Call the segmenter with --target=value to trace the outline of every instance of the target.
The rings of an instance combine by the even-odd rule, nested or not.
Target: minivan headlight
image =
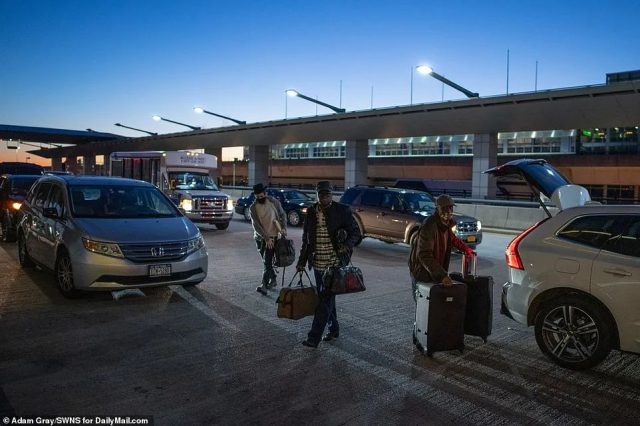
[[[189,254],[198,250],[203,247],[205,246],[204,240],[201,234],[199,234],[196,238],[192,239],[187,242],[187,253]]]
[[[96,253],[108,256],[115,257],[123,258],[124,257],[118,245],[118,244],[96,241],[84,238],[82,238],[83,243],[85,248],[90,251]]]
[[[11,205],[11,207],[15,210],[20,210],[21,206],[21,203],[19,202],[13,202]]]

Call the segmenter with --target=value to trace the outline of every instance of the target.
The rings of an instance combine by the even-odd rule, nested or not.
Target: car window
[[[298,191],[289,191],[285,193],[285,198],[290,201],[296,200],[294,201],[298,202],[309,201],[312,199],[308,195],[302,192]]]
[[[360,194],[361,194],[362,190],[363,189],[350,188],[345,192],[341,198],[340,202],[344,204],[351,205],[359,203],[357,199]]]
[[[52,185],[51,183],[42,183],[37,189],[35,195],[33,199],[33,206],[37,208],[42,209],[47,198]]]
[[[407,208],[413,211],[430,211],[435,210],[435,203],[433,198],[430,194],[423,192],[409,192],[403,194],[404,202]]]
[[[604,215],[590,215],[577,218],[560,230],[557,234],[558,237],[584,244],[597,248],[601,248],[610,239],[615,238],[619,235],[622,222],[620,216]]]
[[[381,205],[382,200],[383,195],[381,191],[377,190],[365,190],[362,196],[361,204],[367,206],[372,206],[376,207]]]
[[[61,188],[57,185],[53,185],[49,195],[49,197],[44,206],[46,208],[55,208],[57,213],[59,217],[62,217],[64,212],[64,201],[63,192]]]
[[[33,184],[38,178],[27,178],[17,177],[11,180],[11,189],[10,191],[12,195],[26,195],[29,190]]]
[[[628,217],[620,234],[614,236],[604,243],[603,250],[609,251],[629,256],[640,257],[640,216],[631,216]]]
[[[386,208],[392,210],[400,210],[402,205],[396,193],[392,192],[384,192],[382,196],[381,207]]]

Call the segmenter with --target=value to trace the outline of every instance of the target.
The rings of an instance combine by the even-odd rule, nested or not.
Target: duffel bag
[[[327,268],[323,275],[323,284],[327,290],[334,294],[345,294],[366,291],[362,271],[357,267],[351,264],[347,266],[334,266]]]
[[[306,271],[303,271],[309,280],[309,286],[304,285],[302,277],[302,272],[297,272],[292,278],[288,286],[282,288],[276,301],[277,305],[277,316],[280,318],[286,318],[295,320],[314,315],[319,302],[319,298],[317,294],[316,289],[313,285]],[[292,287],[293,281],[298,275],[298,283]]]
[[[280,236],[282,237],[276,239],[274,246],[274,265],[277,267],[286,267],[291,265],[295,260],[295,249],[293,240],[288,239],[284,236]]]

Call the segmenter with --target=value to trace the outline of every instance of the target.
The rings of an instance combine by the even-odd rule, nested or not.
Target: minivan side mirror
[[[44,208],[43,211],[43,215],[44,217],[56,219],[60,217],[56,208]]]

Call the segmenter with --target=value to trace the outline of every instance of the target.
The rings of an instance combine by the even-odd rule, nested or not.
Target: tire
[[[246,206],[243,211],[243,214],[245,221],[251,221],[250,207],[248,206]]]
[[[10,215],[6,214],[2,217],[1,229],[2,233],[1,240],[4,242],[16,242],[15,230],[13,228],[11,219]]]
[[[227,223],[219,223],[215,224],[215,225],[218,230],[226,230],[229,226],[229,222],[225,222]]]
[[[355,246],[359,246],[363,239],[365,238],[364,233],[363,226],[360,221],[359,219],[355,219],[357,225],[359,229],[361,237],[360,238],[354,245]]]
[[[21,234],[18,240],[18,254],[19,262],[22,268],[30,268],[34,266],[34,263],[28,253],[25,240],[24,235]]]
[[[300,226],[301,224],[301,215],[299,211],[296,210],[292,210],[287,213],[287,220],[290,226]]]
[[[559,297],[544,304],[536,316],[535,323],[535,334],[537,343],[541,350],[553,361],[562,367],[574,370],[582,370],[590,368],[596,365],[606,358],[611,349],[611,340],[615,329],[606,311],[593,301],[576,295]]]
[[[57,285],[61,293],[67,298],[73,299],[80,296],[80,292],[75,287],[73,280],[73,270],[71,260],[66,250],[61,249],[55,264],[55,272]]]

